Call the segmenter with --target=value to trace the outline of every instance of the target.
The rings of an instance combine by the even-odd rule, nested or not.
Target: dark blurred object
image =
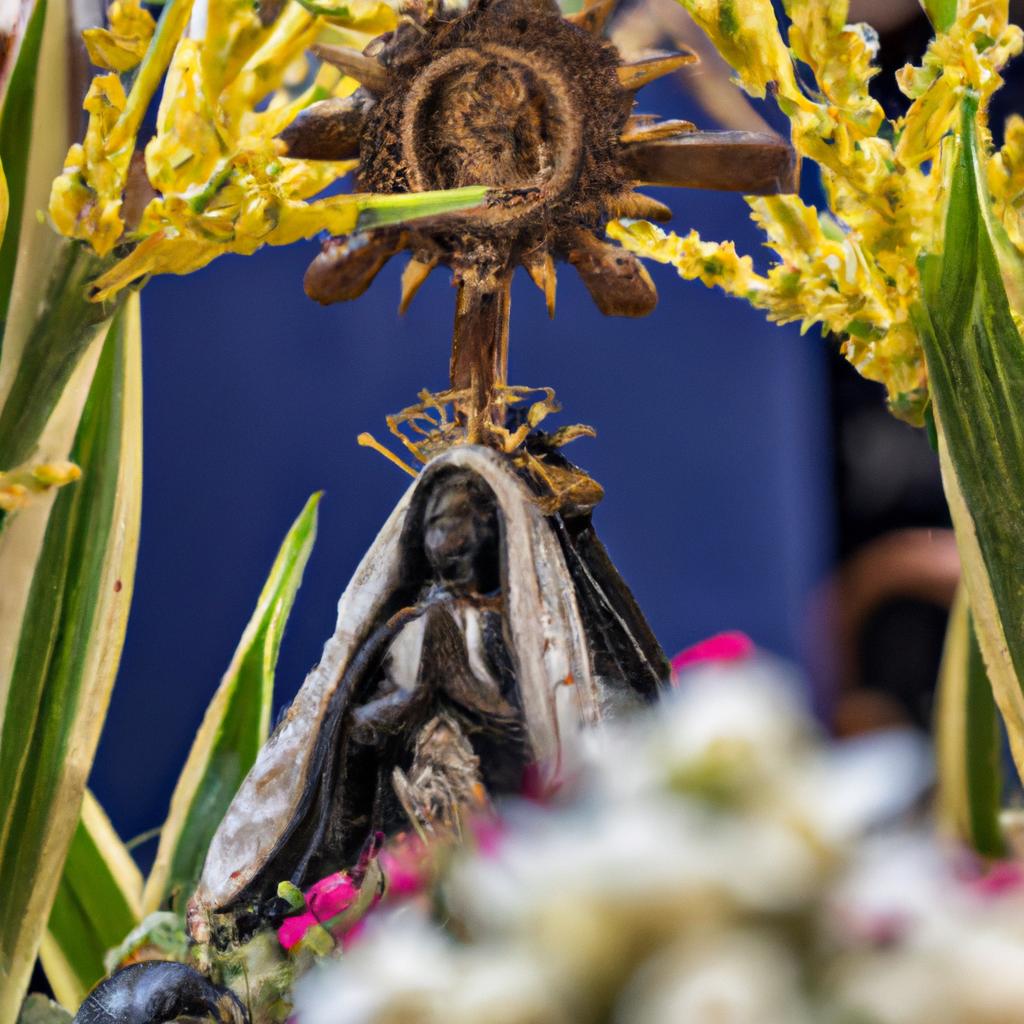
[[[861,377],[834,347],[830,366],[834,434],[835,482],[837,506],[836,538],[838,562],[844,562],[865,543],[892,531],[913,528],[947,528],[951,525],[942,486],[938,460],[925,431],[895,419],[886,408],[884,387]]]
[[[961,570],[952,530],[909,529],[891,531],[866,543],[847,559],[832,581],[830,599],[839,655],[837,666],[838,690],[830,716],[834,730],[843,736],[909,723],[923,729],[930,729],[934,693],[948,614]]]
[[[925,432],[895,419],[886,409],[883,387],[862,378],[835,350],[831,367],[836,499],[836,541],[839,570],[831,586],[830,600],[837,653],[832,669],[836,685],[829,718],[836,732],[847,735],[909,722],[926,729],[930,726],[933,696],[949,607],[960,570],[937,460]]]

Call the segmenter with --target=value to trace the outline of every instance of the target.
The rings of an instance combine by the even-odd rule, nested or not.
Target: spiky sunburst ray
[[[408,10],[405,29],[374,41],[363,51],[321,44],[313,52],[362,83],[353,95],[311,105],[279,137],[287,155],[328,160],[360,158],[359,186],[377,191],[417,190],[431,175],[448,183],[478,176],[498,197],[479,211],[402,231],[376,231],[326,243],[306,275],[306,292],[323,304],[360,296],[392,255],[407,249],[412,254],[402,278],[402,313],[434,267],[444,264],[453,271],[458,288],[451,371],[453,387],[472,391],[480,404],[473,415],[485,415],[488,392],[505,383],[510,282],[515,265],[522,265],[542,293],[550,315],[555,314],[556,258],[574,266],[602,314],[641,317],[654,309],[658,295],[646,270],[635,257],[595,235],[608,219],[628,218],[664,221],[672,217],[670,208],[634,188],[649,184],[768,194],[795,190],[796,165],[788,143],[768,133],[699,131],[691,122],[632,112],[637,90],[698,60],[693,53],[652,53],[626,64],[602,37],[616,0],[594,0],[563,20],[552,0],[497,0],[486,7],[473,5],[464,14]],[[565,59],[552,60],[554,37],[560,39]],[[596,133],[586,125],[603,118]],[[604,98],[592,94],[598,81]],[[541,24],[545,34],[529,36]]]

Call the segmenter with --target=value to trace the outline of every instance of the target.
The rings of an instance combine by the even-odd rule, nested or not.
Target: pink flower
[[[355,900],[358,895],[359,890],[346,873],[338,872],[315,883],[305,894],[307,910],[302,914],[286,919],[278,929],[278,940],[286,950],[290,950],[297,945],[311,928],[329,920],[346,910]]]
[[[326,921],[336,916],[346,909],[355,901],[359,891],[357,887],[345,872],[339,872],[323,879],[313,885],[306,893],[307,906],[318,921]]]
[[[403,833],[387,844],[380,852],[379,863],[387,883],[387,892],[389,896],[407,896],[416,894],[424,887],[430,875],[430,861],[428,851],[419,836]]]
[[[984,897],[996,897],[1001,896],[1008,892],[1019,890],[1024,882],[1024,868],[1017,863],[1005,861],[993,864],[987,872],[973,882],[971,887],[975,892]]]
[[[315,917],[310,913],[306,912],[298,916],[286,919],[278,929],[278,939],[283,948],[289,951],[299,943],[308,931],[318,923]]]
[[[501,820],[493,815],[485,815],[474,818],[470,823],[470,829],[476,844],[476,851],[485,858],[492,858],[497,855],[504,835],[504,829]]]
[[[755,647],[752,641],[745,633],[738,631],[729,631],[712,636],[685,649],[674,657],[670,663],[673,677],[685,669],[698,664],[713,662],[732,662],[745,660],[754,653]]]
[[[529,762],[524,768],[521,781],[520,796],[524,799],[533,803],[544,804],[548,803],[558,791],[566,780],[562,778],[551,778],[542,765],[535,762]]]

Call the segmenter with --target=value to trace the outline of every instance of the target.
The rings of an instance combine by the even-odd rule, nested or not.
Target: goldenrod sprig
[[[867,88],[875,68],[876,38],[870,26],[846,24],[847,3],[816,0],[784,0],[790,23],[786,45],[769,0],[680,0],[736,71],[741,84],[755,96],[771,90],[790,121],[794,149],[819,165],[827,209],[814,209],[795,196],[747,199],[754,220],[764,229],[778,261],[762,276],[728,243],[704,242],[694,232],[683,239],[642,222],[610,224],[608,232],[636,253],[675,265],[683,277],[718,286],[764,310],[773,321],[818,325],[843,337],[843,352],[864,376],[885,383],[893,412],[912,422],[920,422],[927,399],[927,378],[921,346],[909,312],[920,296],[919,257],[941,251],[952,147],[960,100],[968,90],[979,96],[979,126],[987,132],[986,102],[1002,81],[999,72],[1022,48],[1022,32],[1008,21],[1007,0],[961,0],[955,20],[931,42],[919,68],[908,65],[896,76],[910,103],[904,116],[888,121]],[[1010,120],[1004,148],[990,159],[989,176],[998,215],[1013,243],[1024,250],[1021,210],[1024,203],[1024,120]],[[811,70],[815,88],[802,86],[795,73],[795,59]]]

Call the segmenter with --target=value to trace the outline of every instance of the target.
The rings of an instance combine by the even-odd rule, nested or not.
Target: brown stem
[[[494,272],[471,268],[464,272],[458,288],[450,370],[451,384],[454,389],[468,391],[469,396],[457,411],[466,423],[469,439],[473,442],[481,441],[484,422],[501,423],[501,413],[497,400],[497,390],[507,383],[508,341],[511,271]]]

